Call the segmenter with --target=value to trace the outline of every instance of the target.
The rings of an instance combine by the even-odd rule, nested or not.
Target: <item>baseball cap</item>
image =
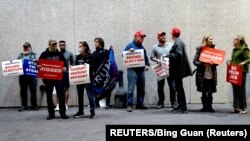
[[[49,45],[52,44],[57,44],[57,41],[53,39],[50,39],[48,43]]]
[[[26,42],[23,44],[24,49],[25,48],[31,47],[30,43]]]
[[[164,35],[166,35],[166,33],[164,32],[158,32],[157,35],[158,37]]]
[[[179,36],[181,32],[179,28],[176,27],[172,29],[171,34],[175,36]]]
[[[141,31],[137,31],[134,35],[135,37],[138,36],[142,37],[146,37],[146,35]]]

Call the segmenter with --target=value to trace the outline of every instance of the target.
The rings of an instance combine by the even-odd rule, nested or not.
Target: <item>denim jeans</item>
[[[91,84],[83,84],[75,86],[77,87],[78,99],[78,104],[79,110],[77,111],[82,112],[83,112],[84,108],[83,110],[84,102],[84,87],[86,90],[89,101],[90,107],[90,113],[93,114],[95,113],[95,98],[91,90]]]
[[[136,72],[134,69],[128,68],[127,71],[128,86],[127,93],[127,104],[128,106],[132,106],[133,104],[133,97],[135,86],[137,87],[137,105],[142,105],[144,101],[145,91],[145,76],[144,71],[140,72]]]

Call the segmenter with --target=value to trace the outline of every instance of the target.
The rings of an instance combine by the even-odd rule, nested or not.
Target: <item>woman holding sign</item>
[[[196,79],[196,81],[197,91],[202,92],[202,96],[201,99],[203,107],[200,111],[201,112],[215,112],[213,108],[212,107],[212,99],[213,101],[212,93],[215,93],[216,91],[217,79],[217,68],[216,70],[217,65],[212,62],[212,61],[209,63],[202,62],[199,60],[202,48],[206,48],[207,47],[211,48],[215,48],[215,46],[213,42],[213,37],[210,35],[204,36],[202,43],[200,47],[197,47],[195,56],[193,62],[194,65],[197,66]]]
[[[237,35],[234,39],[233,44],[235,48],[234,48],[232,53],[231,60],[227,61],[227,65],[233,64],[242,66],[242,80],[241,85],[233,84],[232,83],[233,91],[233,101],[234,113],[246,114],[247,112],[246,107],[247,109],[246,94],[246,86],[245,88],[246,82],[246,74],[248,71],[248,65],[250,62],[250,52],[248,46],[245,41],[244,36],[240,35]]]
[[[94,96],[91,91],[91,84],[78,84],[80,85],[76,85],[77,89],[78,97],[78,107],[79,107],[78,111],[74,116],[74,118],[76,118],[80,117],[84,115],[84,108],[83,110],[84,102],[84,87],[86,90],[89,101],[90,107],[90,114],[91,112],[90,118],[94,118],[95,116],[95,100]],[[93,61],[91,54],[91,52],[89,46],[86,41],[82,41],[80,42],[79,43],[79,50],[80,54],[76,56],[76,60],[75,65],[91,64],[89,65],[91,66]],[[91,67],[90,69],[90,71],[92,71]],[[90,74],[92,74],[91,72]]]

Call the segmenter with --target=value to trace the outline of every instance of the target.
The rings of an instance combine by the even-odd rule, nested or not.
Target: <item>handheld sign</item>
[[[227,82],[237,85],[242,85],[242,67],[238,65],[231,64],[227,66]]]
[[[17,59],[19,60],[6,61],[2,62],[2,66],[3,76],[12,76],[23,75],[23,72],[22,59]]]
[[[138,49],[140,50],[134,50],[134,52],[127,51],[123,51],[123,63],[126,68],[130,68],[143,67],[145,66],[145,61],[144,50],[142,49]]]
[[[39,59],[39,65],[41,65],[41,67],[38,71],[38,78],[53,80],[62,80],[62,78],[63,74],[62,69],[64,66],[64,62],[60,61],[48,60],[43,59]]]
[[[23,69],[24,75],[36,76],[34,77],[36,77],[38,73],[37,67],[37,63],[33,61],[30,59],[24,59],[23,62]]]
[[[70,66],[69,71],[69,79],[70,85],[85,84],[90,83],[90,77],[89,68],[89,64],[83,64],[85,65]]]
[[[165,59],[161,60],[161,63],[159,63],[151,68],[155,69],[154,70],[157,77],[158,82],[159,81],[166,78],[169,74],[169,58],[163,58]]]
[[[202,47],[199,59],[199,61],[206,63],[211,63],[212,60],[213,64],[222,64],[224,62],[225,56],[225,51],[220,50],[208,47]]]

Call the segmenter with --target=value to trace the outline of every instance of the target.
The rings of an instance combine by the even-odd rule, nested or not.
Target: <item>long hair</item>
[[[86,47],[85,53],[89,54],[87,55],[91,54],[91,51],[87,42],[85,41],[80,41],[79,44],[80,44],[84,47]]]
[[[248,46],[243,35],[237,35],[236,34],[235,39],[239,40],[241,45],[243,45]]]
[[[105,44],[103,39],[99,37],[97,37],[93,40],[96,41],[100,44],[102,48],[104,48]]]
[[[202,46],[206,46],[208,43],[208,38],[212,37],[212,35],[208,34],[210,35],[205,35],[203,38],[201,45]],[[214,44],[213,45],[214,47]]]

